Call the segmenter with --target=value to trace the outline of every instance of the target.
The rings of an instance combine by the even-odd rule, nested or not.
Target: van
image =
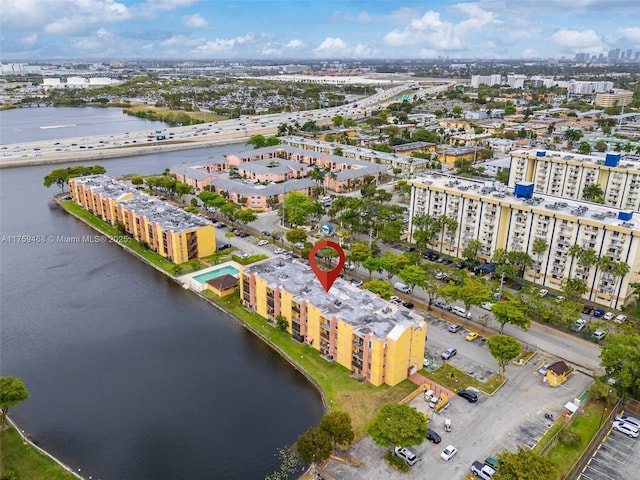
[[[452,312],[457,315],[464,318],[471,318],[471,313],[466,311],[463,307],[457,306],[453,306],[452,308]]]
[[[410,287],[405,284],[401,282],[397,282],[394,284],[394,288],[399,291],[406,294],[410,293],[411,291]]]

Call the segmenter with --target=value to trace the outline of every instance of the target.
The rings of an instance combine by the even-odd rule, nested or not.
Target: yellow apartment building
[[[384,384],[394,386],[422,367],[426,338],[426,324],[423,318],[414,311],[393,305],[370,292],[359,288],[341,279],[337,279],[328,293],[324,291],[310,267],[297,261],[280,257],[276,257],[244,268],[240,280],[240,294],[244,306],[272,322],[285,318],[288,324],[287,329],[295,341],[311,345],[327,360],[339,363],[354,375],[376,386]]]
[[[568,278],[578,278],[584,281],[588,289],[583,298],[612,308],[620,308],[632,301],[633,291],[630,284],[638,281],[640,266],[640,215],[607,206],[542,194],[534,194],[533,183],[517,184],[513,189],[498,183],[467,180],[440,174],[422,175],[413,180],[410,209],[409,240],[413,241],[417,227],[412,223],[416,215],[428,214],[433,217],[446,216],[457,220],[457,229],[440,231],[432,240],[432,248],[445,254],[460,258],[464,249],[473,238],[482,242],[478,257],[488,263],[497,249],[527,252],[533,260],[533,265],[525,270],[524,278],[541,286],[559,290]],[[594,265],[584,265],[568,253],[571,245],[579,245],[582,249],[595,251],[598,257],[609,257],[612,263],[624,262],[630,266],[630,273],[622,278],[617,277],[611,269],[603,270]],[[547,241],[548,249],[540,254],[533,252],[533,243],[538,237]]]
[[[508,184],[511,188],[520,182],[533,182],[535,192],[582,200],[584,187],[594,183],[599,185],[604,193],[604,201],[606,205],[627,210],[640,211],[640,165],[637,161],[623,160],[620,153],[609,153],[602,157],[555,151],[537,150],[517,150],[510,153],[511,165]]]
[[[94,175],[70,179],[70,194],[74,202],[113,226],[118,222],[124,225],[125,231],[135,239],[148,243],[150,249],[177,264],[193,259],[213,254],[216,248],[215,228],[209,220],[187,212],[166,202],[160,201],[125,184],[104,175]]]

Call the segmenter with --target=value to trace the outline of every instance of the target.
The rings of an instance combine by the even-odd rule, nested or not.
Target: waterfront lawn
[[[452,365],[445,363],[439,369],[432,373],[423,369],[419,372],[424,376],[432,380],[442,386],[454,392],[462,388],[473,387],[491,396],[501,386],[506,382],[505,378],[497,374],[490,377],[487,382],[483,382],[452,366]]]
[[[60,202],[63,207],[70,212],[85,220],[96,229],[109,237],[118,238],[124,237],[121,232],[111,225],[92,214],[74,203],[73,201],[68,200]],[[127,237],[127,241],[122,243],[148,261],[165,271],[171,274],[175,274],[175,264],[165,258],[161,255],[148,249],[143,247],[139,242],[132,238]]]
[[[367,423],[372,420],[379,407],[385,403],[396,403],[400,401],[416,389],[416,385],[407,379],[394,387],[385,386],[375,387],[368,383],[352,378],[349,371],[338,363],[328,361],[322,357],[318,351],[307,345],[298,343],[292,339],[291,334],[268,324],[266,320],[257,314],[249,312],[242,306],[237,295],[230,295],[221,299],[209,291],[203,291],[206,296],[227,309],[261,335],[270,340],[313,377],[324,391],[330,409],[346,411],[350,414],[355,434],[356,440],[365,436]]]
[[[549,460],[557,466],[560,472],[560,478],[564,478],[567,474],[596,434],[599,429],[601,420],[605,406],[599,402],[588,402],[583,409],[576,414],[577,416],[568,428],[571,431],[576,432],[579,438],[575,445],[566,445],[559,442],[549,450],[548,456]]]
[[[146,105],[135,105],[126,108],[125,112],[132,115],[153,120],[162,120],[171,123],[174,118],[180,114],[185,115],[199,122],[206,123],[215,122],[227,119],[227,117],[207,112],[198,112],[182,110],[173,110],[168,107],[158,107]]]
[[[28,444],[24,444],[18,433],[12,428],[8,428],[0,432],[0,477],[15,480],[76,480],[75,476],[65,470],[52,460],[39,452]]]

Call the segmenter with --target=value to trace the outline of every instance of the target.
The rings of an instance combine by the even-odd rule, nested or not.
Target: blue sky
[[[605,53],[612,48],[640,50],[640,0],[430,0],[420,1],[370,0],[364,1],[332,0],[0,0],[0,61],[42,59],[175,59],[194,60],[242,58],[262,59],[313,58],[371,58],[386,59],[409,58],[527,58],[572,57],[576,52]]]

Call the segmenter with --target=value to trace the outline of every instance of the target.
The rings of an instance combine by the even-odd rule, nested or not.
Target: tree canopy
[[[375,418],[367,427],[367,432],[378,445],[386,447],[393,446],[409,447],[420,444],[425,440],[427,433],[427,422],[423,414],[416,409],[405,404],[385,404],[379,410]]]
[[[106,169],[102,165],[86,166],[77,165],[71,167],[56,169],[52,170],[49,174],[44,177],[44,186],[48,188],[54,184],[58,185],[64,192],[64,187],[68,182],[70,178],[78,177],[97,174],[102,174],[106,173]]]
[[[312,427],[304,433],[299,436],[296,445],[297,452],[304,462],[311,464],[321,463],[328,459],[334,449],[330,435],[324,430],[319,427]]]
[[[9,408],[26,399],[29,398],[29,394],[25,385],[21,379],[14,377],[4,376],[0,378],[0,411],[2,418],[1,428],[4,429],[6,425],[6,418]]]
[[[336,444],[345,445],[349,445],[354,439],[354,433],[350,415],[346,412],[336,411],[324,415],[320,421],[319,428],[326,432],[334,443],[334,449]]]
[[[496,320],[501,325],[500,332],[502,334],[504,330],[504,326],[508,323],[519,327],[524,331],[528,330],[530,323],[530,319],[525,316],[524,311],[524,306],[519,302],[515,300],[508,301],[500,301],[495,303],[491,306],[491,310]]]
[[[547,457],[540,454],[531,449],[519,446],[517,452],[503,451],[498,455],[499,467],[491,480],[518,480],[525,479],[548,480],[557,480],[558,476],[558,472],[557,468]]]
[[[519,355],[522,349],[521,345],[517,340],[512,337],[501,335],[494,335],[487,340],[487,346],[492,356],[497,360],[503,374],[507,364]]]
[[[285,217],[288,223],[295,226],[302,225],[307,223],[307,216],[316,215],[323,212],[323,206],[318,202],[313,200],[308,196],[298,192],[291,192],[286,197],[284,201]]]
[[[372,292],[378,295],[383,299],[387,300],[394,294],[393,289],[391,285],[388,281],[384,280],[371,280],[363,284],[363,288]]]
[[[640,347],[640,335],[634,334],[626,333],[624,334],[614,334],[609,336],[607,341],[604,345],[600,354],[601,364],[609,377],[615,380],[614,386],[620,397],[640,399]]]

